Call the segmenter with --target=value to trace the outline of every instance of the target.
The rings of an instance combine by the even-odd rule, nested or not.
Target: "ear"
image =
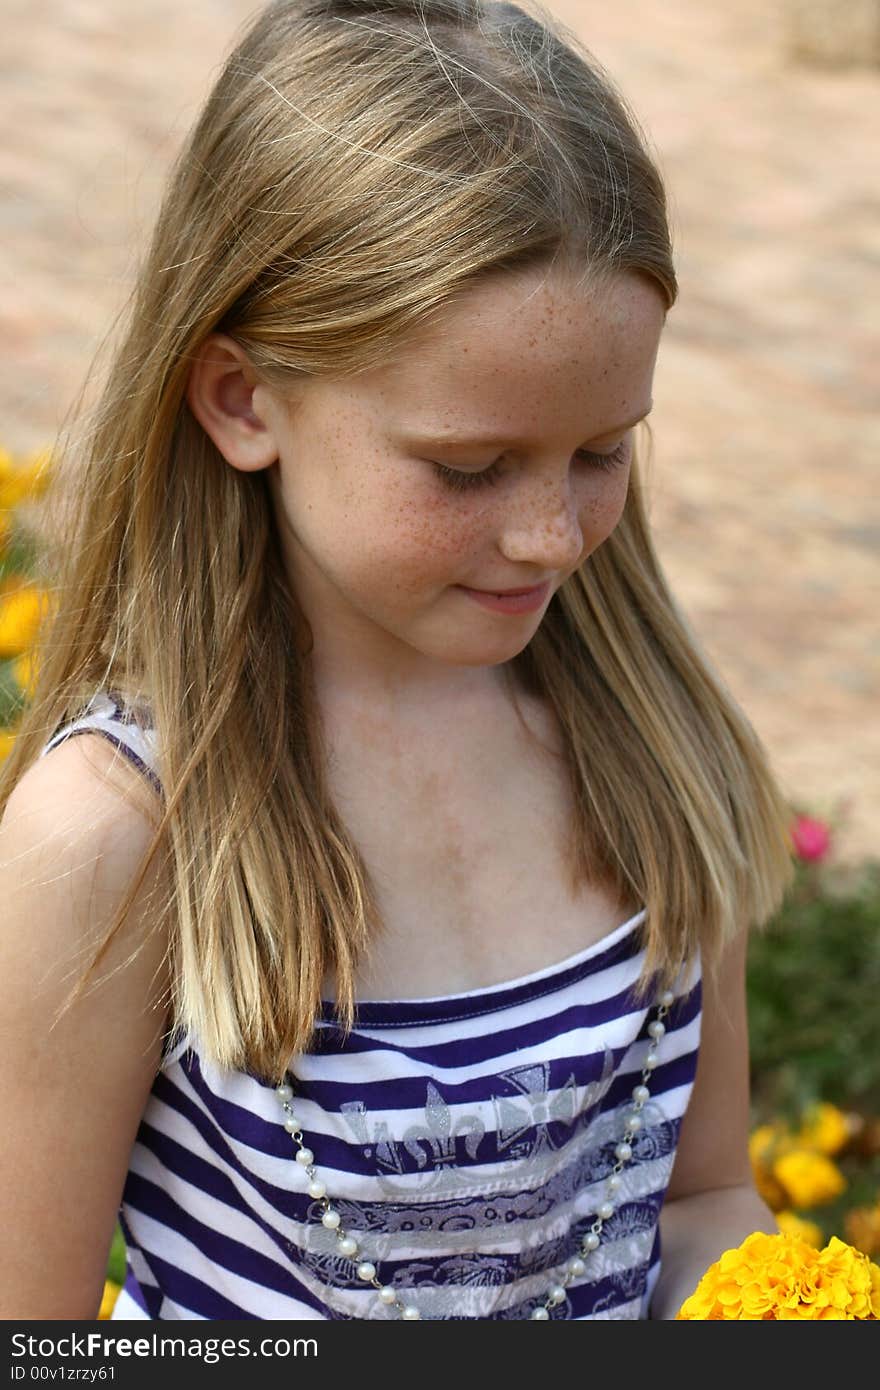
[[[186,398],[190,409],[228,463],[244,471],[254,471],[268,467],[278,459],[279,448],[269,415],[274,422],[276,412],[265,410],[270,398],[266,388],[259,387],[259,401],[263,419],[255,409],[254,392],[258,384],[257,376],[244,350],[235,340],[225,334],[213,333],[205,339],[194,359],[187,385]]]

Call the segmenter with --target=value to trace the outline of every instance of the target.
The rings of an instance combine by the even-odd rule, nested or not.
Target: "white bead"
[[[625,1129],[635,1132],[641,1130],[643,1123],[642,1117],[636,1112],[626,1115]]]
[[[662,1007],[670,1008],[674,1002],[675,996],[673,992],[669,990],[667,990],[660,995],[659,1002]]]
[[[326,1195],[326,1184],[321,1180],[316,1178],[311,1180],[308,1186],[308,1193],[312,1198],[319,1199]]]
[[[402,1318],[406,1320],[420,1320],[421,1315],[418,1309],[412,1305],[405,1305],[402,1311]]]
[[[607,1181],[607,1188],[609,1192],[616,1192],[620,1189],[622,1181],[618,1174],[612,1174]]]
[[[300,1123],[297,1117],[293,1116],[288,1116],[284,1122],[284,1126],[288,1133],[292,1133],[300,1129]]]
[[[276,1089],[276,1094],[281,1101],[288,1101],[292,1098],[293,1092],[289,1084],[281,1084]]]
[[[396,1300],[396,1294],[394,1289],[390,1286],[382,1286],[378,1291],[378,1295],[381,1301],[386,1304],[393,1304]]]
[[[531,1316],[531,1320],[549,1320],[549,1313],[545,1307],[541,1306],[533,1310]]]
[[[613,1204],[608,1201],[601,1203],[597,1209],[597,1215],[604,1220],[608,1219],[613,1215],[614,1209]]]
[[[358,1278],[365,1282],[369,1282],[376,1276],[376,1267],[371,1261],[363,1261],[358,1264],[357,1271]]]
[[[658,1065],[658,1057],[656,1051],[650,1050],[645,1056],[643,1064],[644,1069],[651,1070]]]
[[[574,1278],[580,1277],[585,1271],[586,1267],[584,1261],[579,1257],[575,1256],[568,1260],[566,1267],[567,1272]]]
[[[648,1029],[649,1035],[657,1041],[664,1036],[666,1031],[665,1025],[659,1020],[655,1020],[650,1023]]]
[[[584,1248],[588,1251],[592,1251],[599,1247],[600,1239],[597,1233],[591,1231],[584,1237],[583,1244]]]
[[[296,1161],[303,1166],[308,1166],[312,1164],[314,1157],[313,1152],[308,1148],[303,1146],[298,1151],[296,1155]]]
[[[627,1162],[632,1156],[632,1150],[630,1145],[625,1142],[620,1142],[615,1149],[615,1154],[618,1160],[622,1162]]]
[[[321,1221],[324,1227],[328,1229],[334,1230],[339,1227],[341,1219],[340,1214],[331,1208],[326,1211],[322,1214]]]
[[[637,1085],[632,1092],[632,1099],[643,1105],[648,1099],[650,1094],[648,1088],[643,1085]]]
[[[565,1288],[561,1285],[553,1285],[549,1291],[548,1298],[554,1304],[558,1304],[564,1301],[566,1296]]]
[[[348,1257],[352,1257],[357,1253],[358,1249],[357,1241],[351,1235],[345,1235],[339,1240],[338,1245],[340,1253]]]

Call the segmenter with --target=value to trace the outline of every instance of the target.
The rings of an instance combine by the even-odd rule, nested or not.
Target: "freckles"
[[[623,476],[615,474],[604,476],[601,472],[593,477],[591,489],[578,507],[578,521],[586,544],[593,548],[608,536],[618,524],[624,508],[628,491],[629,469],[624,467],[620,470]]]
[[[413,498],[402,488],[395,488],[396,497],[386,498],[377,535],[384,536],[384,582],[391,585],[401,596],[421,593],[434,568],[442,572],[444,566],[461,551],[463,536],[461,517],[450,506],[426,504],[424,497]]]
[[[622,516],[628,491],[628,470],[625,470],[625,475],[619,482],[615,481],[602,490],[593,500],[591,516],[594,529],[604,536],[613,531]]]
[[[433,559],[441,560],[445,557],[455,555],[467,541],[468,521],[462,514],[462,509],[456,511],[451,507],[439,506],[426,512],[414,506],[412,506],[412,519],[407,532],[407,537],[411,553],[424,564],[430,564]]]

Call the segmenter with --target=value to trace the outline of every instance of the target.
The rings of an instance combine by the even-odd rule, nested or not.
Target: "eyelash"
[[[454,491],[465,491],[483,486],[496,484],[501,475],[496,461],[487,468],[478,472],[468,472],[447,467],[431,460],[433,466],[444,485]],[[585,460],[602,471],[610,472],[621,466],[625,462],[628,451],[626,441],[622,441],[612,453],[604,455],[584,450],[577,451],[575,457]]]

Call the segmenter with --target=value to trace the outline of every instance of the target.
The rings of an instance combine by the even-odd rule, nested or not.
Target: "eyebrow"
[[[467,434],[456,432],[441,431],[426,433],[418,432],[418,438],[430,439],[430,443],[450,447],[511,446],[524,441],[513,438],[504,438],[494,435]],[[650,414],[653,407],[653,400],[644,412],[633,419],[615,426],[594,436],[595,439],[625,431],[633,427]]]

